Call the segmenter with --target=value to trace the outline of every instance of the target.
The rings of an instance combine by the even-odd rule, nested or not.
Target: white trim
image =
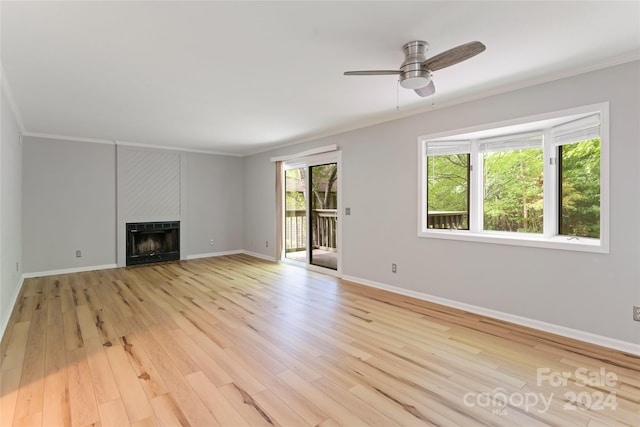
[[[286,161],[295,159],[299,159],[310,156],[330,152],[337,151],[339,147],[335,144],[330,145],[311,149],[299,153],[288,155],[271,157],[270,161],[273,163],[279,161]]]
[[[225,251],[210,253],[206,253],[190,255],[187,255],[185,259],[188,260],[192,260],[204,258],[218,257],[223,256],[240,254],[245,253],[241,250],[232,250],[230,251]]]
[[[341,158],[341,151],[336,151],[326,152],[299,158],[297,158],[286,161],[283,162],[283,172],[288,170],[300,168],[304,168],[321,165],[329,163],[337,163]]]
[[[105,265],[91,266],[72,268],[65,269],[44,271],[38,272],[24,273],[23,276],[25,278],[31,278],[49,276],[82,272],[110,269],[118,268],[118,264],[107,264]]]
[[[605,253],[609,253],[610,247],[610,211],[611,207],[610,200],[610,170],[611,166],[610,153],[611,148],[610,133],[610,115],[609,102],[602,103],[601,116],[600,153],[600,245]]]
[[[115,145],[123,146],[152,149],[173,151],[188,152],[204,154],[216,155],[232,157],[244,157],[244,155],[213,151],[206,150],[200,149],[195,149],[182,147],[158,145],[141,143],[121,141],[114,141]]]
[[[21,292],[24,281],[25,276],[22,275],[14,293],[12,296],[10,306],[9,304],[9,309],[5,315],[5,318],[1,319],[2,323],[0,323],[0,340],[3,340],[5,332],[17,302],[17,300]]]
[[[271,256],[262,254],[255,252],[244,250],[240,250],[239,253],[268,261],[276,262],[275,256]]]
[[[338,277],[341,277],[343,272],[343,232],[345,221],[343,198],[344,191],[343,190],[343,174],[342,151],[337,151],[337,172],[338,176],[337,183],[337,198],[336,202],[337,206],[337,238],[336,242],[337,246],[337,263],[335,271]]]
[[[201,150],[189,148],[184,148],[173,146],[168,146],[149,144],[110,140],[97,138],[81,137],[77,137],[64,135],[24,131],[22,135],[26,136],[64,141],[68,141],[90,143],[102,144],[150,149],[157,150],[188,152],[204,154],[225,156],[232,157],[244,157],[243,155],[205,150]]]
[[[544,179],[543,184],[543,234],[546,239],[551,239],[556,235],[557,231],[551,224],[557,224],[556,217],[559,208],[558,197],[557,153],[557,149],[553,145],[551,137],[552,129],[548,128],[543,131],[543,175]]]
[[[615,339],[583,331],[503,312],[431,295],[357,277],[351,276],[343,276],[342,279],[362,285],[384,290],[414,298],[469,312],[523,326],[569,338],[589,343],[640,356],[640,344]]]
[[[451,240],[497,244],[543,248],[608,254],[609,250],[603,239],[597,239],[567,236],[554,236],[548,239],[542,234],[508,232],[488,231],[482,231],[476,232],[465,230],[433,229],[428,229],[420,232],[418,236],[422,238],[433,238]]]
[[[58,140],[64,141],[93,143],[100,144],[115,145],[115,141],[111,140],[107,140],[94,138],[76,137],[55,134],[41,133],[25,131],[24,134],[26,136],[38,138]]]

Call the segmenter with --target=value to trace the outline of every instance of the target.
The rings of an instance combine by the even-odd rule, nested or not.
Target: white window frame
[[[489,243],[602,253],[609,253],[609,102],[568,109],[496,123],[423,136],[418,137],[418,237]],[[518,133],[532,130],[543,131],[543,170],[544,180],[543,233],[538,234],[528,233],[491,231],[483,230],[481,209],[477,208],[482,202],[482,164],[478,147],[478,140]],[[596,113],[600,115],[600,239],[558,235],[557,169],[556,162],[557,149],[551,136],[552,125],[564,120],[569,121],[575,118],[587,116]],[[471,169],[470,180],[469,230],[427,229],[427,158],[426,154],[427,143],[466,140],[471,141],[470,160]]]

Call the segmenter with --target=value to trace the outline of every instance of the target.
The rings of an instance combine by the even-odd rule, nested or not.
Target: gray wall
[[[553,324],[632,343],[640,343],[640,323],[631,319],[631,303],[640,303],[640,226],[639,167],[639,120],[640,62],[635,62],[514,91],[311,142],[245,158],[244,199],[244,249],[273,257],[272,249],[264,247],[264,240],[273,241],[275,233],[274,201],[274,167],[269,161],[269,157],[299,152],[314,146],[338,144],[342,152],[342,171],[343,207],[351,207],[352,215],[343,217],[343,274],[349,276]],[[610,101],[611,181],[611,221],[610,254],[601,254],[422,238],[417,238],[417,136],[481,125],[596,103]],[[398,263],[398,274],[391,274],[390,263]]]
[[[24,247],[24,271],[28,273],[115,264],[116,250],[115,228],[116,222],[116,192],[115,147],[111,145],[26,137],[24,141],[23,243]],[[77,259],[75,250],[81,250],[83,256]]]
[[[12,310],[12,306],[18,293],[21,280],[23,266],[22,259],[22,205],[21,201],[22,193],[22,148],[19,127],[7,101],[3,86],[0,96],[1,127],[0,138],[0,337],[3,333]]]
[[[116,233],[123,234],[125,221],[178,220],[182,221],[181,252],[182,258],[214,253],[241,250],[243,241],[242,159],[235,157],[127,147],[110,145],[30,137],[24,137],[23,243],[24,247],[24,272],[31,273],[115,265],[124,265],[124,234],[118,239]],[[126,179],[128,174],[120,174],[123,165],[116,163],[136,159],[138,167],[156,170],[158,161],[174,158],[180,163],[178,172],[179,190],[175,187],[170,200],[151,200],[141,206],[125,206],[128,194],[136,192],[127,183],[115,181]],[[82,258],[76,258],[75,250],[82,250]],[[117,241],[123,242],[120,257]],[[170,167],[174,176],[177,165]],[[117,204],[117,192],[121,193]],[[212,238],[215,245],[209,245]]]
[[[192,153],[186,153],[187,174],[186,183],[187,193],[186,202],[187,206],[186,217],[188,225],[186,237],[187,256],[194,256],[206,254],[241,250],[243,243],[243,197],[243,163],[242,158]],[[211,240],[215,241],[213,245],[209,244]]]
[[[244,223],[243,227],[244,233],[243,249],[257,254],[261,254],[267,257],[275,257],[275,194],[275,165],[270,162],[269,152],[258,155],[243,158],[244,169],[243,191]],[[269,241],[269,247],[264,243]]]

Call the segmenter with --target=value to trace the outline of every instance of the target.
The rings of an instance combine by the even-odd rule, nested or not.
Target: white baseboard
[[[22,275],[25,278],[29,278],[49,276],[56,275],[73,273],[100,270],[107,269],[118,268],[117,264],[105,264],[107,265],[90,266],[73,268],[56,270],[26,273]]]
[[[274,261],[275,263],[275,258],[273,257],[258,253],[244,250],[234,250],[230,251],[226,251],[211,253],[198,254],[192,255],[188,255],[185,259],[190,260],[204,258],[216,257],[230,255],[243,254],[257,258],[263,259],[269,261]]]
[[[582,341],[640,356],[640,344],[615,339],[537,320],[502,312],[426,294],[352,276],[343,276],[343,279],[367,286],[388,291],[454,308],[527,327]]]
[[[1,320],[0,327],[0,340],[4,339],[4,335],[14,308],[16,305],[18,297],[20,294],[22,287],[24,283],[24,275],[22,275],[14,293],[11,298],[11,302],[9,306],[9,310],[6,312]]]
[[[190,260],[204,258],[217,257],[222,256],[240,254],[244,252],[241,250],[233,250],[231,251],[225,251],[210,253],[196,254],[192,255],[188,255],[186,256],[186,260]]]
[[[275,257],[262,254],[250,251],[243,250],[239,252],[242,253],[246,255],[261,259],[274,262],[276,261]]]
[[[431,302],[520,325],[582,341],[606,347],[640,356],[640,344],[615,339],[537,320],[498,311],[439,297],[357,277],[345,275],[343,279],[367,286]],[[103,265],[27,273],[23,274],[12,298],[11,309],[5,316],[0,324],[0,336],[4,335],[9,319],[23,285],[25,278],[39,277],[80,272],[117,268],[116,264]],[[239,254],[244,254],[269,261],[276,262],[275,257],[244,250],[235,250],[212,253],[191,255],[187,256],[187,260],[194,259]]]

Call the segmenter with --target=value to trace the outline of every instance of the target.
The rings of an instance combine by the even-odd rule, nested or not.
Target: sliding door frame
[[[306,192],[309,196],[306,202],[307,216],[306,214],[307,238],[306,260],[304,263],[293,260],[287,258],[285,248],[282,248],[280,261],[306,267],[307,269],[324,273],[325,274],[342,277],[342,226],[343,222],[342,213],[342,153],[338,150],[319,154],[291,159],[283,161],[281,176],[283,189],[281,202],[283,207],[280,220],[282,223],[282,244],[284,247],[286,229],[285,228],[285,201],[286,193],[285,172],[292,169],[305,168],[308,172],[310,167],[334,163],[337,165],[337,179],[336,183],[337,193],[337,262],[337,270],[310,264],[310,257],[312,245],[309,233],[311,229],[311,194],[309,190],[310,182],[310,177],[308,173],[306,175]]]

